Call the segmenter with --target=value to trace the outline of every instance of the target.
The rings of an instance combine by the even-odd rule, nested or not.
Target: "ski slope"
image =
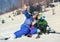
[[[3,14],[5,15],[0,15],[0,38],[9,37],[9,35],[20,29],[21,24],[25,21],[26,18],[25,17],[23,14],[18,15],[14,17],[13,16],[12,12],[8,13]],[[60,42],[60,34],[51,34],[47,35],[49,34],[43,35],[45,34],[41,35],[41,38],[37,39],[35,39],[36,35],[35,35],[31,38],[29,38],[25,36],[23,36],[20,38],[12,40],[6,40],[8,41],[2,40],[0,40],[0,42]],[[60,32],[60,3],[58,3],[58,4],[55,8],[55,15],[52,15],[52,11],[51,8],[49,8],[45,9],[49,11],[43,13],[43,15],[47,16],[46,17],[47,22],[48,21],[50,27],[55,30],[55,31]],[[5,21],[5,23],[3,25],[1,22],[2,19],[6,20]],[[11,18],[8,17],[10,14]],[[12,19],[13,17],[13,21]]]

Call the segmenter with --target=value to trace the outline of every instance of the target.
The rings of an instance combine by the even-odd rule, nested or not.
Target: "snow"
[[[3,15],[0,15],[0,38],[8,37],[9,35],[20,29],[21,24],[25,21],[25,16],[22,14],[18,15],[14,17],[13,16],[12,12],[8,13],[7,13]],[[17,39],[11,40],[6,40],[8,41],[2,40],[0,40],[0,42],[60,42],[60,34],[51,34],[47,35],[49,34],[43,35],[45,34],[41,35],[41,38],[37,39],[35,39],[36,35],[35,35],[31,38],[29,38],[25,36],[22,37]],[[52,11],[50,7],[45,10],[50,10],[48,11],[43,13],[43,15],[47,16],[46,17],[47,22],[48,21],[50,27],[55,30],[55,31],[60,32],[60,3],[58,3],[58,4],[55,8],[55,15],[52,15]],[[5,23],[3,25],[1,22],[2,19],[6,20],[5,21]],[[11,18],[8,18],[8,17],[10,14]],[[13,18],[15,20],[10,19]]]

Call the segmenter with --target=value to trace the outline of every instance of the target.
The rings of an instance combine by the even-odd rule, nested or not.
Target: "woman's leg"
[[[30,30],[30,33],[26,36],[31,37],[32,37],[33,34],[37,34],[37,28],[32,28],[34,29]]]
[[[37,34],[37,28],[33,28],[30,33],[31,34]]]
[[[19,30],[14,33],[16,37],[17,38],[21,37],[21,36],[26,34],[30,31],[29,30],[26,26],[22,26],[21,29],[22,30]]]

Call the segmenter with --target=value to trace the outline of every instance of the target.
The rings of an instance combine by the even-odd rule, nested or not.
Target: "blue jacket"
[[[30,28],[31,24],[32,26],[32,21],[35,20],[31,17],[28,19],[26,19],[23,25],[25,25]]]
[[[27,10],[24,10],[23,13],[25,15],[26,19],[30,18],[31,17],[31,13],[30,15]]]

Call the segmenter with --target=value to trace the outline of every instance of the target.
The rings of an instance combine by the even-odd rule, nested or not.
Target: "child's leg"
[[[43,29],[39,28],[38,27],[39,31],[37,34],[36,39],[41,37],[39,36],[42,35],[42,30]]]
[[[46,27],[45,26],[43,32],[45,35],[46,31]]]

